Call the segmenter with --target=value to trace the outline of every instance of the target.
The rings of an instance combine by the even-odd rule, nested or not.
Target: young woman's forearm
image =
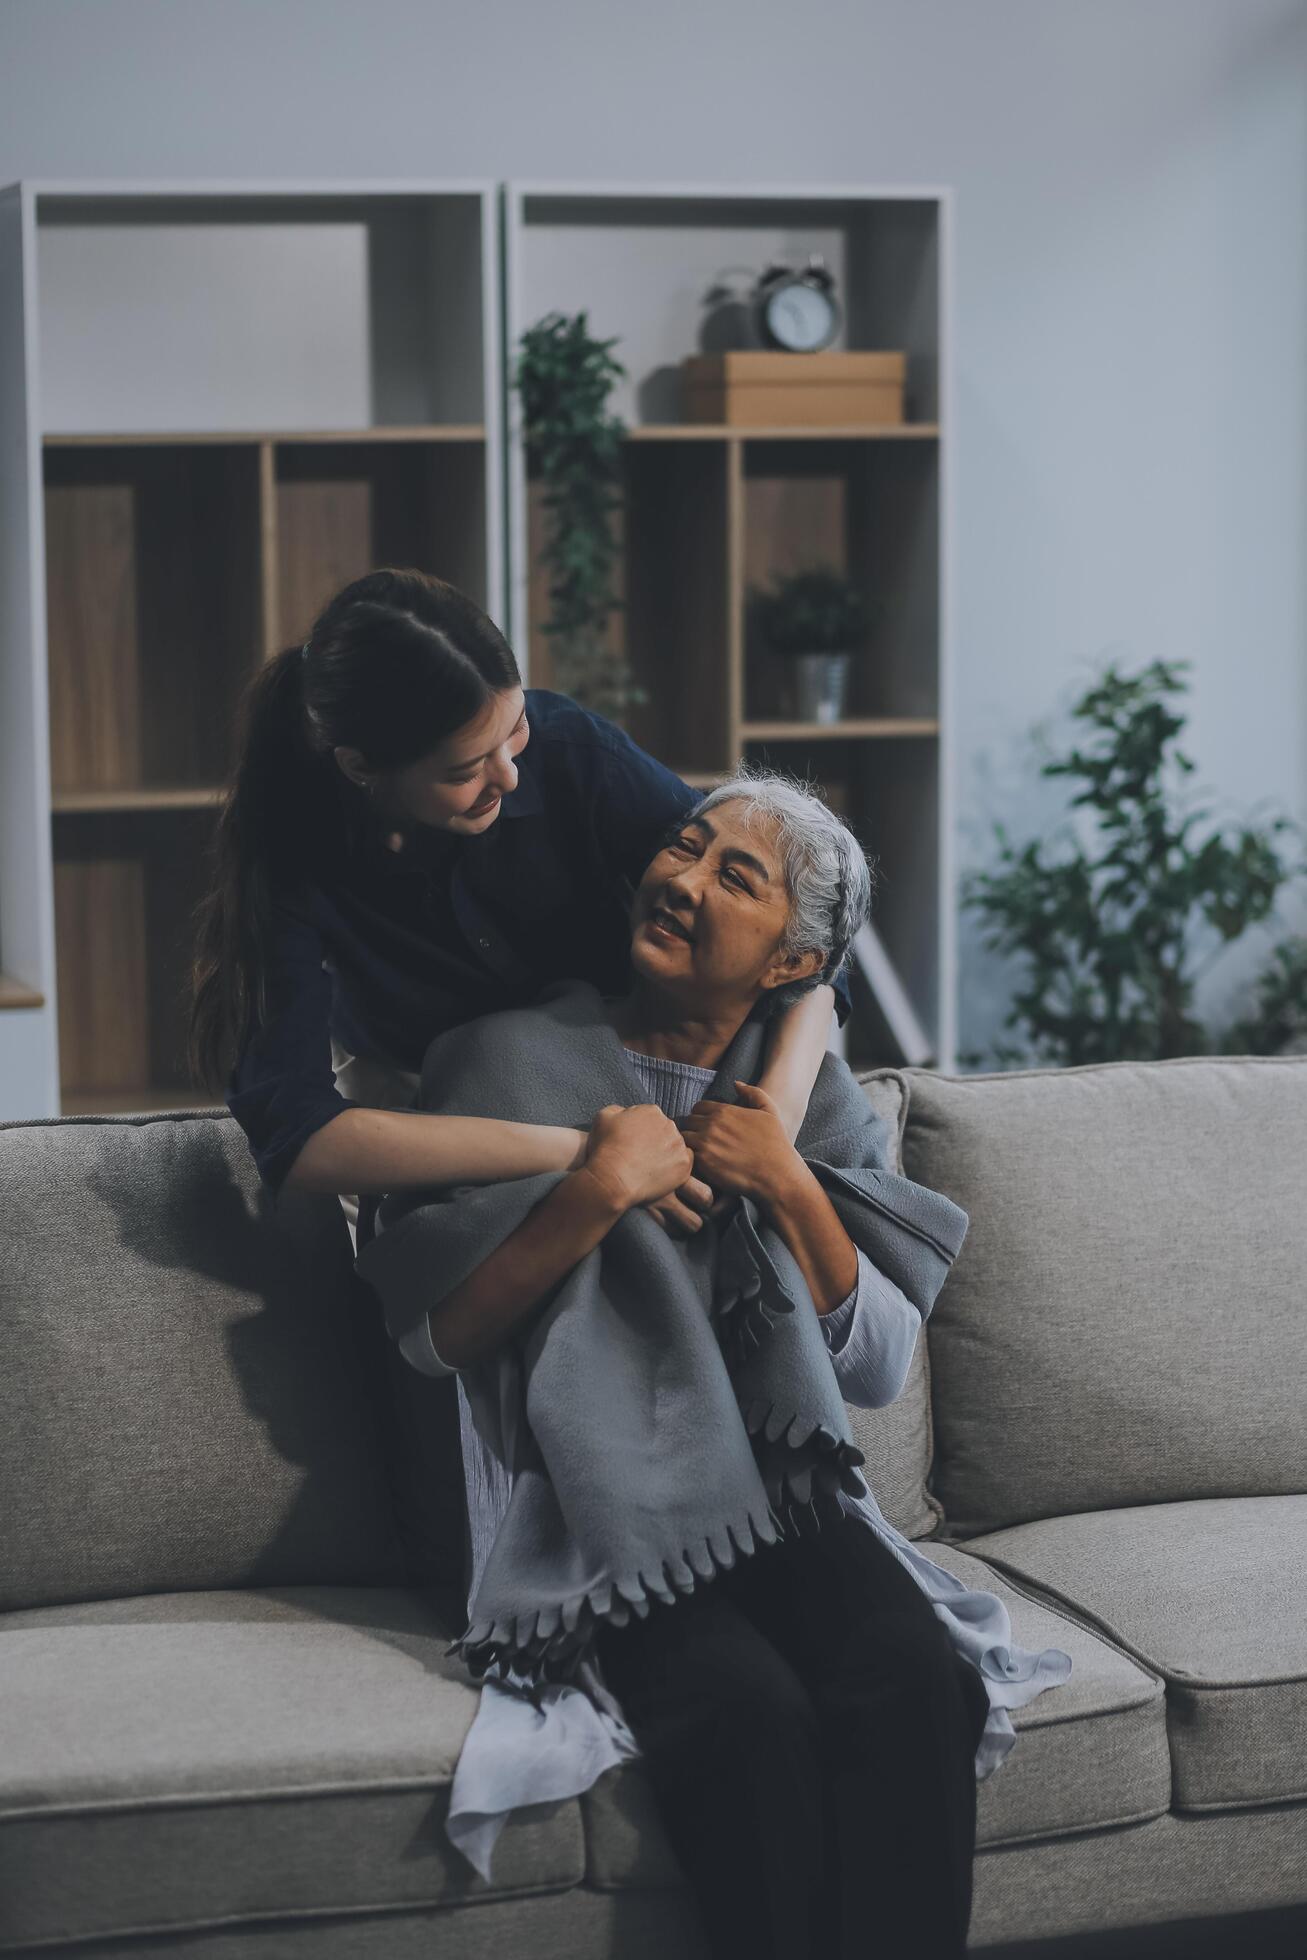
[[[800,1267],[817,1311],[821,1317],[843,1303],[857,1283],[859,1274],[857,1251],[824,1189],[803,1160],[797,1158],[793,1169],[775,1190],[770,1190],[759,1199],[768,1218]]]
[[[440,1360],[458,1371],[488,1356],[608,1232],[622,1215],[622,1207],[608,1190],[583,1166],[562,1179],[488,1258],[427,1315],[431,1336]]]
[[[829,1040],[835,997],[833,988],[823,983],[774,1018],[768,1030],[760,1085],[776,1103],[792,1143],[797,1135],[807,1110],[809,1099]]]
[[[412,1111],[356,1107],[343,1110],[306,1139],[284,1181],[288,1187],[368,1196],[427,1184],[490,1183],[552,1170],[570,1170],[585,1160],[587,1132],[568,1128]]]

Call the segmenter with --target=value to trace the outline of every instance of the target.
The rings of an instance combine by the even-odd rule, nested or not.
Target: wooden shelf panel
[[[257,450],[224,444],[191,450],[139,446],[47,448],[44,459],[52,786],[55,794],[121,789],[144,783],[213,783],[228,771],[237,695],[261,657]]]
[[[225,788],[221,785],[176,785],[155,787],[143,785],[130,787],[101,789],[63,789],[52,796],[52,809],[57,814],[93,814],[103,812],[194,809],[216,805],[224,798]]]
[[[438,447],[413,443],[378,444],[363,439],[353,442],[274,446],[272,470],[269,555],[276,572],[275,644],[302,641],[324,604],[350,581],[380,566],[410,566],[448,580],[484,608],[488,605],[485,520],[486,454],[483,445]]]
[[[831,723],[790,721],[750,722],[741,725],[741,735],[744,740],[769,741],[872,739],[936,735],[939,731],[939,720],[923,717],[863,717],[846,719]]]
[[[934,440],[941,434],[939,423],[872,424],[841,426],[752,427],[742,425],[673,423],[634,425],[626,429],[626,439],[634,441],[735,440],[746,442],[767,441],[855,441]]]
[[[381,425],[351,429],[321,430],[276,430],[228,432],[182,432],[48,433],[42,438],[45,448],[196,447],[212,445],[246,447],[268,443],[276,445],[438,442],[464,443],[485,442],[485,427],[480,424],[436,424],[428,425]]]
[[[0,1010],[38,1008],[44,1005],[45,997],[42,992],[8,975],[0,973]]]
[[[79,1096],[127,1098],[115,1106],[130,1107],[142,1084],[152,1084],[152,1092],[191,1103],[204,1098],[188,1085],[185,1052],[195,911],[206,885],[206,848],[212,834],[210,813],[201,809],[177,811],[164,823],[150,810],[105,809],[88,822],[84,815],[59,813],[53,820],[54,885],[61,1078]]]

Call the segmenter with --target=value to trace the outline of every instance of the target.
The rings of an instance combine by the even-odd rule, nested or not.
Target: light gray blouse
[[[580,1664],[576,1684],[548,1683],[540,1693],[540,1709],[523,1693],[520,1679],[493,1668],[485,1677],[478,1709],[456,1767],[446,1825],[447,1835],[487,1882],[496,1838],[514,1808],[579,1795],[612,1765],[641,1753],[596,1658]],[[838,1501],[873,1527],[927,1593],[956,1646],[979,1668],[990,1696],[989,1717],[976,1755],[976,1774],[982,1779],[999,1766],[1017,1739],[1007,1711],[1067,1677],[1072,1658],[1056,1647],[1037,1652],[1013,1645],[1007,1610],[996,1594],[971,1588],[930,1560],[886,1521],[873,1497],[861,1500],[841,1491]],[[898,1397],[906,1380],[922,1321],[917,1309],[859,1248],[857,1283],[848,1298],[820,1321],[845,1398],[863,1407],[886,1406]],[[512,1491],[511,1471],[482,1440],[460,1380],[458,1394],[471,1552],[468,1611]],[[686,1114],[702,1097],[717,1071],[625,1050],[652,1100],[673,1118]],[[433,1376],[457,1372],[439,1359],[425,1314],[399,1345],[411,1365]]]

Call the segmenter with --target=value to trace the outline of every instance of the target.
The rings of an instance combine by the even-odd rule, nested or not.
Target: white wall
[[[1058,814],[1062,792],[1038,781],[1023,738],[1033,721],[1063,709],[1110,652],[1134,668],[1155,657],[1194,661],[1188,748],[1199,766],[1193,781],[1222,814],[1283,807],[1307,821],[1307,626],[1303,566],[1307,511],[1307,0],[747,0],[617,6],[614,0],[487,0],[458,7],[417,0],[5,0],[0,9],[0,177],[490,176],[949,183],[956,187],[954,611],[958,866],[988,861],[994,815],[1024,839]],[[1005,973],[962,915],[960,1046],[982,1046],[1006,1007]],[[1250,958],[1234,954],[1207,973],[1199,1004],[1223,1013]]]

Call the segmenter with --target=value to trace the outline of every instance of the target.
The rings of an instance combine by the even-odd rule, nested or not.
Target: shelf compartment
[[[205,889],[206,847],[213,830],[211,813],[192,810],[172,813],[126,812],[55,816],[53,826],[59,1049],[65,1111],[82,1100],[138,1096],[144,1084],[162,1096],[204,1103],[204,1093],[188,1086],[185,1057],[195,910]],[[95,1107],[132,1105],[97,1101]]]
[[[777,258],[793,263],[819,251],[834,274],[845,317],[833,349],[840,351],[902,350],[908,355],[906,415],[915,423],[939,417],[938,375],[941,315],[938,273],[939,196],[856,194],[805,186],[792,192],[585,186],[518,182],[508,186],[509,225],[515,257],[515,316],[524,324],[555,308],[571,315],[583,305],[595,336],[618,337],[617,355],[627,372],[613,390],[611,409],[630,424],[667,425],[681,420],[682,357],[752,344],[743,298],[754,277]],[[731,296],[710,303],[708,294],[733,284]]]
[[[485,448],[478,439],[458,443],[276,442],[274,453],[277,638],[286,644],[304,639],[322,606],[347,583],[373,569],[388,566],[418,569],[445,578],[488,610],[485,507]]]
[[[432,186],[410,192],[42,193],[37,204],[45,426],[50,431],[157,430],[352,429],[372,424],[479,423],[485,416],[483,209],[488,190]]]
[[[727,659],[730,607],[727,537],[728,451],[722,446],[651,444],[624,451],[623,508],[612,516],[612,532],[619,551],[614,587],[622,608],[609,616],[608,644],[626,651],[634,676],[650,697],[646,705],[632,710],[626,722],[634,741],[685,778],[722,774],[730,751]],[[534,479],[528,486],[529,616],[532,685],[554,687],[551,638],[541,630],[550,610],[548,572],[542,558],[551,515],[544,506],[544,484]]]
[[[227,774],[237,698],[260,656],[260,586],[257,449],[234,445],[181,448],[46,445],[44,460],[52,785],[56,793],[212,782]]]
[[[853,661],[847,710],[849,721],[934,720],[938,713],[939,621],[939,454],[933,446],[776,441],[770,437],[743,445],[745,656],[745,722],[795,721],[796,691],[792,663],[763,644],[754,626],[749,597],[751,588],[770,589],[773,580],[816,564],[830,565],[858,584],[872,606],[869,636]]]

